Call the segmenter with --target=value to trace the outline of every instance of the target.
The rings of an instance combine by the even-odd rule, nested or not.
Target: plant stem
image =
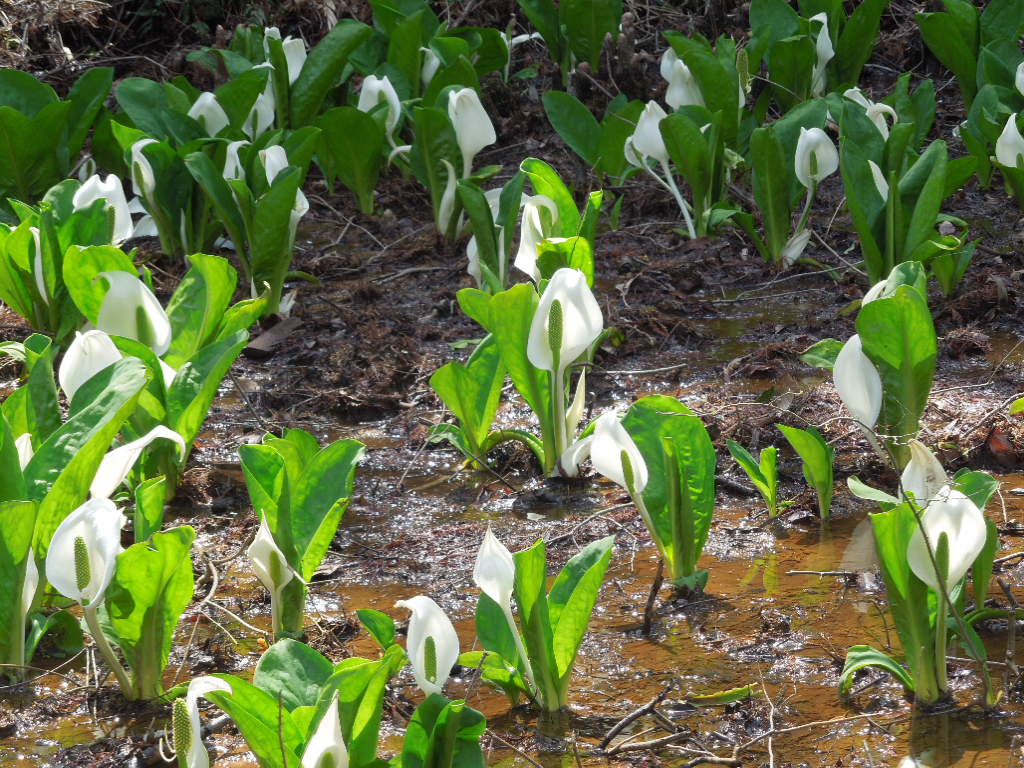
[[[98,600],[87,606],[82,606],[85,620],[98,650],[103,657],[114,674],[126,698],[133,699],[138,698],[128,674],[111,647],[99,623],[97,614]]]
[[[517,625],[512,614],[510,604],[507,603],[502,606],[505,617],[513,636],[517,651],[523,662],[527,678],[536,691],[538,687],[533,673],[532,666],[525,648]]]
[[[687,228],[688,236],[692,239],[696,239],[696,234],[689,211],[689,207],[675,183],[669,170],[666,164],[662,164],[663,170],[665,170],[667,181],[646,164],[646,159],[643,159],[643,168],[662,186],[670,192],[675,200],[683,215]]]
[[[795,232],[798,233],[802,232],[806,227],[810,212],[810,209],[815,197],[818,186],[817,182],[812,182],[812,186],[809,188],[804,207]]]

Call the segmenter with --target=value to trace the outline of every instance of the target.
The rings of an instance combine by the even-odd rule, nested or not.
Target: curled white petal
[[[454,627],[444,611],[429,597],[421,595],[396,602],[396,607],[404,607],[412,612],[407,633],[407,652],[417,684],[426,695],[443,694],[443,686],[459,655],[459,641]],[[427,655],[428,638],[432,639],[434,649],[432,670]]]
[[[106,332],[99,330],[91,330],[84,332],[76,332],[74,340],[66,352],[58,370],[58,383],[68,400],[72,400],[78,389],[95,375],[121,359],[122,355]]]
[[[535,367],[551,371],[559,376],[585,352],[603,331],[603,315],[582,271],[570,268],[563,268],[556,271],[547,285],[532,319],[526,356]],[[550,321],[552,308],[555,301],[559,301],[562,316],[560,345],[558,351],[558,363],[556,369],[550,334]]]
[[[66,597],[86,606],[101,599],[113,576],[117,555],[121,552],[120,533],[126,519],[110,499],[90,499],[67,516],[54,533],[47,553],[45,565],[46,577],[56,590]],[[76,566],[76,542],[79,538],[83,540],[88,562],[87,574],[81,574]],[[84,584],[78,583],[81,575],[88,577]]]
[[[863,352],[860,336],[855,333],[846,343],[837,355],[833,368],[833,378],[838,393],[847,409],[858,423],[868,429],[873,429],[880,413],[882,402],[882,384],[880,376],[874,365]]]
[[[182,456],[187,448],[181,435],[165,426],[159,424],[142,437],[111,450],[105,454],[90,486],[90,495],[94,498],[109,498],[126,478],[146,447],[158,439],[167,439],[178,444]]]

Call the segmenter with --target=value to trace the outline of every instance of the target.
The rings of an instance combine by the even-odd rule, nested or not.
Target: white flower
[[[859,335],[853,334],[837,355],[833,368],[833,379],[838,393],[847,409],[858,423],[869,430],[874,428],[881,410],[883,392],[881,379],[875,366],[864,353]]]
[[[873,180],[875,184],[876,190],[883,201],[888,201],[889,194],[890,190],[889,185],[880,167],[872,160],[867,160],[872,174]]]
[[[812,235],[812,231],[808,228],[794,234],[783,247],[780,257],[783,266],[788,268],[794,264],[801,257],[807,246]]]
[[[241,147],[249,145],[248,141],[239,140],[231,142],[227,145],[226,150],[224,169],[222,174],[224,179],[245,179],[245,170],[239,156],[239,151]]]
[[[961,491],[945,485],[927,505],[921,515],[921,526],[915,527],[909,543],[907,553],[908,564],[915,575],[932,589],[940,590],[940,585],[932,559],[929,555],[928,546],[936,555],[942,535],[946,536],[948,544],[948,566],[945,583],[941,585],[947,592],[963,578],[985,545],[987,534],[985,519],[980,509]]]
[[[1017,113],[1013,113],[1008,119],[1001,134],[997,140],[995,148],[996,159],[1000,165],[1009,168],[1018,168],[1024,157],[1024,140],[1017,126]]]
[[[202,742],[198,705],[198,699],[214,692],[234,693],[230,684],[219,678],[211,676],[201,676],[192,680],[189,684],[186,696],[175,700],[173,704],[173,728],[174,750],[180,756],[184,755],[184,761],[187,768],[210,768],[209,756]]]
[[[824,93],[827,83],[827,76],[826,67],[835,55],[829,33],[827,13],[822,12],[811,17],[809,21],[814,22],[820,22],[821,26],[815,40],[816,62],[813,69],[811,93],[814,97],[820,96]]]
[[[117,556],[123,549],[120,542],[121,529],[126,521],[119,509],[108,499],[90,499],[67,516],[54,533],[47,553],[45,566],[46,578],[58,592],[86,607],[101,600],[114,574]]]
[[[632,438],[621,423],[617,411],[606,411],[597,419],[590,448],[590,456],[594,469],[601,474],[632,493],[641,494],[648,482],[648,470],[644,459]],[[623,460],[623,453],[628,459],[633,483],[627,483],[626,471]]]
[[[873,102],[866,97],[859,88],[852,88],[845,91],[843,95],[864,108],[867,116],[877,128],[884,139],[888,139],[890,132],[890,124],[887,118],[888,116],[894,124],[899,118],[895,110],[887,104]]]
[[[108,289],[101,304],[96,324],[97,328],[109,334],[134,339],[150,347],[158,358],[169,350],[172,337],[172,330],[168,316],[150,289],[135,275],[122,271],[107,271],[97,275],[107,281]]]
[[[380,78],[374,75],[369,75],[363,80],[356,109],[364,112],[368,112],[381,103],[385,103],[387,107],[387,113],[385,121],[385,129],[389,143],[394,146],[393,134],[401,115],[401,103],[396,90],[387,76]]]
[[[473,573],[473,581],[486,595],[503,608],[510,606],[514,588],[515,566],[512,554],[495,536],[489,525],[478,553]]]
[[[454,627],[445,613],[431,598],[422,595],[396,602],[396,607],[406,608],[412,612],[407,631],[407,652],[417,684],[426,695],[442,694],[444,684],[459,655],[459,641]]]
[[[32,444],[32,435],[29,433],[24,433],[16,438],[14,442],[19,459],[19,463],[20,469],[24,470],[35,454]]]
[[[215,136],[230,123],[229,119],[226,113],[212,92],[203,92],[197,98],[188,111],[188,116],[199,122],[209,136]]]
[[[1015,73],[1015,89],[1022,95],[1024,95],[1024,60],[1018,66]]]
[[[933,499],[937,497],[941,489],[949,483],[949,479],[942,465],[930,450],[920,441],[912,438],[909,442],[910,459],[904,469],[900,479],[900,484],[904,493],[911,493],[919,506],[924,507]]]
[[[78,389],[94,376],[122,358],[122,354],[113,343],[108,334],[100,330],[90,330],[83,332],[76,332],[75,338],[66,352],[58,370],[58,384],[70,402]]]
[[[641,167],[646,164],[644,158],[651,157],[663,164],[668,162],[668,153],[660,132],[660,123],[667,115],[658,103],[654,101],[649,101],[640,116],[635,130],[625,142],[624,150],[627,160],[636,167]]]
[[[420,75],[423,89],[427,88],[441,65],[441,60],[433,50],[428,47],[423,47],[419,49],[424,55]]]
[[[572,365],[596,340],[603,330],[603,318],[600,307],[589,287],[585,276],[579,269],[563,268],[556,271],[548,283],[532,319],[527,348],[527,356],[531,364],[538,368],[550,371],[560,378],[568,366]]]
[[[111,243],[116,245],[132,237],[133,227],[129,208],[121,181],[115,174],[109,174],[104,181],[97,175],[90,176],[75,193],[72,199],[72,204],[75,211],[87,208],[99,199],[107,201],[109,207],[113,209],[114,216],[113,229]]]
[[[839,166],[839,156],[836,147],[823,130],[819,128],[808,129],[801,127],[795,154],[795,172],[798,179],[805,188],[809,189],[836,171]]]
[[[540,280],[540,273],[536,265],[538,254],[538,247],[541,242],[555,234],[558,230],[560,220],[557,204],[547,196],[540,194],[525,198],[522,208],[520,236],[520,243],[513,265],[528,275],[537,284]]]
[[[158,143],[155,139],[142,139],[133,144],[130,151],[131,156],[133,187],[136,195],[149,200],[155,191],[156,183],[154,171],[149,161],[143,153],[143,149],[148,145]]]
[[[264,587],[274,595],[278,595],[281,591],[296,575],[278,546],[270,530],[265,517],[261,517],[261,521],[256,537],[246,551],[257,577]]]
[[[165,426],[158,425],[140,438],[108,451],[97,470],[90,487],[91,498],[109,498],[126,478],[146,447],[158,439],[168,439],[178,444],[182,455],[188,450],[181,435]]]
[[[496,142],[496,134],[492,123],[475,90],[471,88],[449,91],[448,104],[448,115],[454,128],[457,142],[461,151],[463,162],[462,177],[466,179],[470,174],[475,156],[485,147]]]
[[[665,95],[665,101],[674,109],[678,109],[683,106],[705,106],[704,98],[699,85],[691,71],[682,60],[677,58],[672,66]]]
[[[300,768],[347,768],[349,763],[348,753],[343,737],[338,707],[338,694],[336,693],[302,753]]]
[[[307,55],[305,42],[300,38],[295,38],[288,36],[282,42],[287,66],[289,85],[293,85],[298,78],[303,68]]]

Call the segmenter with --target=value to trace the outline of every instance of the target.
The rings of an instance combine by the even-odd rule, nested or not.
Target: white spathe
[[[122,355],[106,332],[99,330],[91,330],[83,332],[76,332],[74,340],[69,346],[58,369],[58,384],[70,402],[79,388],[95,375],[121,359]]]
[[[833,368],[833,380],[840,397],[847,409],[858,423],[868,430],[873,429],[880,413],[882,402],[882,384],[880,376],[874,365],[864,353],[860,337],[855,333],[844,345],[837,356]]]
[[[987,534],[985,519],[980,509],[962,492],[949,486],[944,486],[927,505],[921,515],[921,525],[915,528],[908,545],[907,556],[909,567],[919,579],[936,591],[943,587],[947,592],[963,578],[985,545]],[[929,551],[929,544],[933,555],[936,551],[943,533],[948,539],[948,569],[944,585],[940,583]]]
[[[114,573],[117,555],[122,551],[120,537],[125,518],[111,500],[103,498],[89,500],[68,515],[54,533],[47,553],[45,566],[46,578],[58,592],[86,607],[97,601],[101,601]],[[87,565],[76,560],[76,542],[80,538],[84,544]]]
[[[930,450],[920,441],[912,438],[909,442],[910,458],[901,475],[900,484],[903,492],[912,494],[919,507],[925,507],[932,499],[936,498],[943,487],[949,484],[949,479],[942,465]]]
[[[1024,157],[1024,140],[1017,126],[1017,119],[1018,113],[1014,113],[1008,118],[1003,130],[996,142],[995,149],[995,157],[999,164],[1008,168],[1018,168]]]
[[[868,160],[869,166],[876,189],[883,202],[888,201],[890,189],[889,185],[880,167],[872,160]]]
[[[785,244],[780,255],[782,265],[787,268],[796,263],[806,249],[812,235],[812,230],[808,229],[803,229],[792,236]]]
[[[477,555],[473,573],[473,580],[476,586],[503,609],[510,605],[514,588],[515,566],[512,554],[494,535],[489,525]]]
[[[212,92],[203,92],[197,98],[188,111],[188,115],[199,123],[210,137],[214,137],[231,122],[226,113]]]
[[[1022,95],[1024,95],[1024,60],[1018,66],[1015,73],[1015,89]]]
[[[603,318],[600,307],[588,285],[586,278],[582,271],[570,268],[561,268],[554,273],[544,290],[532,320],[528,341],[527,356],[531,364],[538,368],[550,371],[560,378],[568,366],[572,365],[596,340],[603,330]],[[551,327],[552,307],[557,300],[561,308],[561,329]],[[557,351],[552,349],[552,330],[556,332]],[[558,355],[557,366],[554,357],[556,351]]]
[[[890,118],[892,124],[898,120],[898,116],[894,108],[886,104],[874,102],[867,98],[859,88],[850,88],[845,91],[843,96],[853,101],[864,108],[867,116],[879,131],[883,139],[888,139],[890,132]]]
[[[646,463],[635,443],[621,422],[617,411],[606,411],[597,419],[590,448],[590,456],[594,469],[620,486],[636,493],[642,493],[649,479]],[[628,488],[622,457],[624,452],[630,464],[633,479],[632,488]]]
[[[109,334],[134,339],[150,347],[158,358],[169,350],[172,338],[172,330],[168,316],[152,292],[136,275],[123,271],[107,271],[97,275],[107,281],[108,289],[101,304],[96,324],[97,328]]]
[[[242,147],[249,145],[250,141],[238,140],[229,143],[226,148],[225,161],[222,177],[227,180],[232,179],[240,179],[244,180],[246,175],[244,167],[239,156],[239,152]]]
[[[307,52],[305,43],[303,39],[289,36],[282,41],[288,73],[289,85],[293,85],[300,75],[307,57]]]
[[[624,150],[627,160],[636,167],[643,167],[645,158],[653,158],[661,164],[666,164],[669,158],[667,150],[660,132],[660,123],[667,115],[661,106],[656,101],[649,101],[638,119],[635,130],[626,140]]]
[[[111,243],[117,245],[132,237],[133,230],[131,214],[121,181],[118,176],[111,174],[102,180],[99,175],[93,175],[84,182],[75,193],[72,199],[73,207],[75,211],[90,207],[95,201],[101,199],[107,201],[108,206],[113,209],[114,218]]]
[[[811,91],[814,97],[821,96],[825,91],[827,84],[827,65],[835,55],[829,32],[827,14],[823,12],[810,17],[809,22],[819,22],[821,26],[815,40],[816,62],[813,69]]]
[[[158,143],[156,139],[141,139],[132,145],[130,151],[132,167],[132,174],[133,188],[136,195],[141,197],[145,200],[152,196],[156,187],[155,174],[151,164],[143,152],[146,146]]]
[[[364,112],[369,112],[379,104],[383,103],[387,105],[387,112],[385,120],[385,130],[389,143],[394,147],[393,134],[401,115],[401,104],[398,94],[390,80],[387,76],[379,78],[375,75],[369,75],[363,80],[357,104],[357,109]]]
[[[801,127],[794,160],[795,166],[795,174],[800,182],[805,188],[810,189],[837,170],[839,166],[839,157],[837,149],[826,133],[821,129],[816,127],[809,129]]]
[[[407,631],[407,652],[417,684],[426,695],[442,694],[444,684],[459,655],[459,642],[455,629],[450,620],[437,603],[427,596],[422,595],[396,602],[396,607],[404,607],[412,612]],[[428,638],[432,639],[434,648],[432,669],[428,663],[427,652]]]
[[[198,707],[198,698],[206,697],[208,693],[219,692],[232,694],[233,690],[228,682],[214,676],[202,676],[192,679],[188,686],[184,703],[188,717],[188,732],[183,733],[176,727],[173,732],[175,753],[184,754],[186,768],[209,768],[210,764],[209,756],[202,742],[200,721]]]
[[[336,693],[302,753],[300,768],[348,768],[349,758],[342,731],[338,706],[338,695]]]
[[[683,106],[705,106],[705,101],[699,85],[692,72],[683,61],[677,58],[672,66],[665,95],[665,102],[674,109],[678,109]]]
[[[24,470],[34,455],[34,451],[32,443],[32,435],[29,433],[24,433],[16,438],[14,442],[18,456],[20,469]]]
[[[92,498],[109,498],[127,477],[144,450],[157,439],[169,439],[180,447],[180,455],[184,456],[186,449],[185,441],[180,434],[162,425],[158,425],[140,438],[108,451],[103,458],[90,486],[90,494]]]
[[[423,54],[423,59],[420,74],[422,87],[424,90],[429,87],[430,83],[441,65],[441,60],[435,52],[428,47],[421,47],[420,50]]]
[[[257,534],[252,543],[247,549],[246,553],[260,582],[276,598],[279,593],[296,575],[278,546],[270,530],[265,517],[261,517],[261,521]]]
[[[25,564],[25,573],[22,586],[20,613],[20,618],[23,623],[33,602],[39,583],[39,572],[35,560],[33,547],[29,547],[26,557]]]
[[[474,159],[483,148],[495,143],[497,139],[494,127],[475,90],[467,87],[449,92],[448,101],[448,115],[454,127],[456,139],[463,158],[462,177],[466,178],[470,175]]]
[[[538,246],[544,240],[555,234],[558,230],[560,219],[557,204],[550,198],[542,194],[538,194],[526,198],[522,207],[520,234],[520,243],[513,263],[516,268],[525,273],[537,284],[540,280],[540,273],[536,264],[538,257]]]

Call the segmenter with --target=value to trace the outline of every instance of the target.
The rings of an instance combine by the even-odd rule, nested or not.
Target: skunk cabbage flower
[[[121,359],[122,355],[106,332],[99,330],[91,330],[83,332],[76,332],[74,340],[66,352],[58,370],[58,384],[70,402],[79,388],[95,375]]]
[[[112,244],[116,245],[132,237],[133,229],[131,215],[121,181],[115,174],[109,174],[104,181],[97,175],[90,176],[75,193],[72,199],[72,204],[75,211],[87,208],[97,199],[105,200],[114,213]]]
[[[233,179],[245,179],[245,169],[239,157],[239,151],[243,146],[247,146],[251,142],[239,140],[231,142],[227,145],[226,150],[224,169],[222,174],[224,179],[228,180]]]
[[[943,589],[947,592],[963,578],[985,545],[987,530],[983,513],[964,493],[947,485],[942,488],[928,503],[921,515],[921,525],[915,528],[908,545],[907,556],[909,567],[919,579],[936,591]],[[935,554],[943,534],[948,538],[948,568],[944,584],[940,584],[936,571],[928,551],[928,545]]]
[[[257,577],[266,589],[276,596],[296,575],[278,546],[270,530],[265,517],[261,517],[261,522],[256,537],[246,551],[247,556],[252,564]]]
[[[538,368],[550,371],[559,377],[593,344],[603,330],[603,319],[601,310],[587,283],[586,277],[579,269],[561,268],[554,273],[542,295],[532,320],[528,341],[527,356],[531,364]]]
[[[32,435],[29,433],[25,433],[14,439],[15,446],[19,459],[19,463],[20,469],[24,470],[27,465],[34,455],[34,450],[32,444]]]
[[[335,695],[302,753],[300,768],[348,768],[349,762],[348,754],[342,733],[338,705],[338,694]]]
[[[38,227],[28,227],[33,239],[33,275],[37,290],[40,297],[48,307],[50,303],[45,280],[41,239],[40,233]]]
[[[420,50],[424,55],[420,73],[421,83],[424,90],[429,87],[430,83],[441,65],[441,60],[435,52],[430,47],[421,47]]]
[[[168,439],[178,444],[182,455],[186,452],[186,445],[181,435],[165,426],[159,424],[142,437],[111,450],[103,458],[90,486],[90,494],[92,498],[109,498],[126,478],[146,447],[158,439]]]
[[[304,64],[307,54],[305,43],[301,38],[286,37],[282,40],[280,32],[277,27],[269,27],[264,30],[264,53],[269,56],[269,48],[268,39],[276,39],[281,40],[286,62],[289,81],[289,85],[293,84],[299,76]]]
[[[862,344],[858,334],[854,334],[844,345],[837,356],[833,368],[833,378],[838,394],[849,412],[860,425],[869,430],[875,426],[881,409],[882,401],[882,383],[876,368],[863,352]]]
[[[801,128],[795,154],[795,172],[798,179],[805,188],[810,189],[835,172],[839,166],[839,156],[836,147],[823,130],[817,127],[809,129]]]
[[[396,602],[396,607],[402,607],[412,611],[407,634],[407,652],[417,684],[426,695],[441,694],[443,686],[459,655],[459,641],[454,627],[444,611],[429,597],[421,595]]]
[[[275,145],[259,151],[259,157],[264,166],[268,184],[272,185],[276,176],[288,166],[289,162],[284,148],[279,145]],[[290,217],[290,237],[294,240],[295,235],[299,221],[309,210],[308,201],[300,188],[296,192],[296,197]],[[254,289],[253,296],[258,295]]]
[[[396,90],[387,76],[379,78],[375,75],[369,75],[363,80],[356,109],[364,112],[368,112],[381,103],[385,103],[387,107],[385,126],[386,134],[390,145],[394,146],[393,134],[401,115],[401,103]]]
[[[67,516],[54,532],[46,557],[46,578],[59,593],[85,607],[101,602],[114,573],[117,555],[122,551],[120,537],[125,518],[111,500],[103,498],[89,500]]]
[[[924,508],[932,499],[936,498],[942,489],[950,483],[949,479],[942,465],[930,450],[920,441],[916,439],[909,440],[910,458],[901,476],[900,483],[903,493],[912,493],[918,506]]]
[[[888,281],[886,278],[875,283],[864,295],[861,300],[861,307],[862,307],[880,297],[886,288]]]
[[[489,525],[478,553],[473,573],[473,581],[486,595],[505,610],[510,610],[512,596],[514,589],[515,566],[512,553],[496,538]]]
[[[677,57],[674,50],[670,47],[663,54],[660,63],[661,76],[668,82],[665,97],[666,103],[674,109],[690,105],[705,106],[703,95],[698,84],[691,71],[683,61]]]
[[[667,163],[669,158],[659,127],[660,123],[667,115],[658,103],[654,101],[649,101],[641,114],[634,131],[625,141],[624,152],[627,160],[636,167],[644,167],[644,158],[651,157],[663,164]]]
[[[823,12],[810,17],[809,21],[822,23],[815,41],[816,61],[812,74],[812,95],[816,97],[822,95],[826,89],[827,81],[826,67],[835,55],[829,32],[827,14]]]
[[[648,482],[648,470],[644,459],[632,438],[620,422],[618,413],[614,411],[606,411],[597,419],[590,448],[590,457],[595,470],[631,493],[641,494]],[[628,479],[623,455],[628,459],[630,476]]]
[[[780,255],[781,262],[784,267],[790,267],[801,257],[807,246],[810,240],[812,233],[811,229],[803,229],[792,236],[784,246]]]
[[[872,160],[868,160],[868,162],[876,190],[883,201],[888,201],[890,189],[887,181],[880,167]]]
[[[185,698],[177,698],[173,703],[172,716],[174,750],[179,757],[184,756],[184,763],[187,768],[210,768],[209,756],[201,740],[201,728],[198,709],[198,699],[212,692],[234,693],[230,684],[219,678],[211,676],[201,676],[192,680],[189,684]]]
[[[25,563],[25,575],[23,580],[21,597],[20,614],[21,620],[23,624],[34,599],[39,583],[39,573],[35,562],[34,551],[31,546],[27,553]]]
[[[276,116],[276,101],[272,73],[264,89],[256,99],[242,126],[242,132],[253,141],[272,127]],[[253,69],[266,68],[273,71],[273,65],[268,62],[254,65]]]
[[[158,358],[169,350],[172,337],[172,331],[169,319],[159,302],[147,286],[135,275],[122,271],[109,271],[98,274],[108,282],[109,288],[101,304],[96,324],[97,328],[109,334],[134,339],[150,347]]]
[[[1024,60],[1017,67],[1015,75],[1015,88],[1020,94],[1024,95]]]
[[[556,203],[546,195],[538,194],[525,198],[522,209],[520,245],[513,263],[519,269],[528,275],[535,283],[539,283],[541,276],[536,264],[538,256],[538,244],[558,230],[560,219]],[[549,216],[542,214],[546,210]]]
[[[226,113],[212,92],[203,92],[197,98],[188,111],[188,116],[196,120],[211,137],[215,136],[230,123],[229,119]]]
[[[144,148],[150,144],[159,143],[154,139],[141,139],[133,144],[130,150],[131,158],[133,187],[136,195],[141,197],[145,200],[151,198],[156,188],[155,174],[151,164],[143,152]]]
[[[995,148],[995,156],[1000,165],[1010,168],[1018,168],[1024,157],[1024,140],[1017,126],[1017,113],[1013,113],[1008,119],[1001,134],[997,140]]]
[[[890,117],[893,124],[899,119],[895,110],[887,104],[873,102],[866,97],[859,88],[850,88],[843,93],[844,97],[853,101],[864,108],[867,116],[877,128],[884,139],[888,139],[890,132],[890,124],[886,117]]]
[[[446,180],[437,214],[437,228],[439,232],[446,232],[454,214],[458,176],[453,166],[447,158],[441,158],[446,172]]]
[[[497,137],[492,123],[475,90],[467,87],[449,92],[448,103],[448,115],[454,128],[457,142],[461,151],[463,160],[462,177],[466,179],[470,174],[475,156],[485,147],[495,143]]]

